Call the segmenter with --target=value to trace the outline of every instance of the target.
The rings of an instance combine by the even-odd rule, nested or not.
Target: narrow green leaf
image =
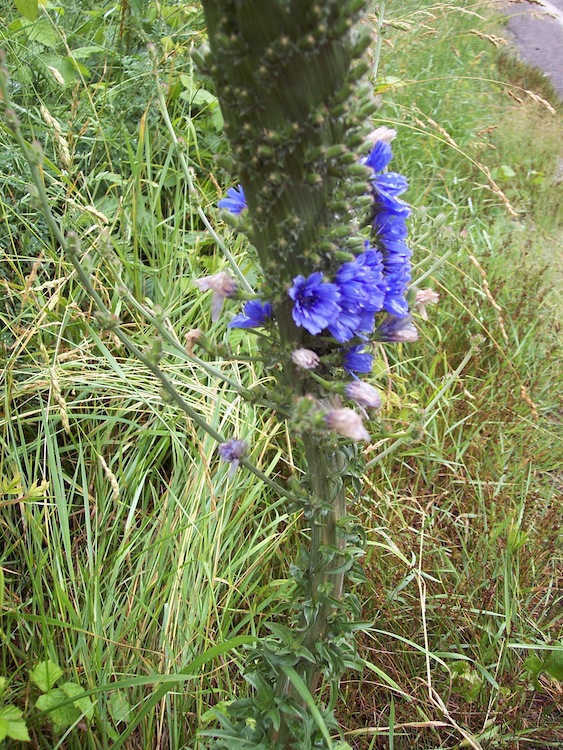
[[[247,636],[237,636],[224,643],[217,644],[203,652],[180,672],[174,675],[163,675],[152,679],[153,682],[163,682],[150,698],[145,701],[142,707],[128,727],[120,736],[119,740],[112,746],[112,750],[119,750],[138,725],[178,682],[194,678],[201,666],[238,646],[255,642],[254,638]],[[113,687],[124,687],[132,680],[124,680],[117,683],[112,683]]]
[[[287,667],[282,665],[281,668],[288,678],[295,689],[310,711],[326,742],[328,750],[333,750],[333,744],[325,722],[307,686],[293,667]]]

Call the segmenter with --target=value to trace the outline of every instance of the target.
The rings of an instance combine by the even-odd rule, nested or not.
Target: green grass
[[[474,15],[484,6],[463,4],[463,13],[457,7],[395,2],[388,10],[399,23],[389,30],[386,74],[396,80],[383,94],[382,119],[399,130],[399,170],[411,176],[410,200],[418,209],[420,273],[438,266],[423,281],[441,293],[440,305],[429,310],[429,323],[421,323],[422,340],[401,353],[387,353],[389,368],[405,385],[389,405],[388,419],[409,418],[409,403],[417,403],[423,434],[419,443],[397,445],[387,460],[374,461],[362,507],[368,528],[368,597],[365,616],[374,619],[374,630],[364,643],[366,656],[398,684],[394,691],[369,672],[348,684],[347,705],[358,704],[357,729],[351,733],[357,748],[463,747],[477,741],[484,747],[558,747],[563,739],[563,717],[559,708],[561,684],[544,674],[535,690],[524,665],[535,644],[556,646],[563,632],[560,597],[562,436],[561,423],[561,309],[558,288],[562,277],[561,192],[556,183],[562,132],[559,103],[536,101],[520,78],[498,83],[495,46],[473,32],[495,36],[499,31]],[[452,378],[467,352],[473,351],[462,371]]]
[[[563,637],[560,588],[562,459],[560,346],[562,261],[561,194],[556,182],[562,119],[525,90],[535,90],[530,81],[497,64],[500,52],[483,35],[499,34],[478,3],[441,4],[396,0],[388,5],[380,75],[388,77],[377,121],[397,127],[396,169],[409,175],[417,265],[415,279],[441,293],[417,344],[381,350],[374,379],[387,394],[382,419],[392,429],[419,424],[419,439],[378,442],[367,450],[369,468],[358,512],[367,525],[366,585],[357,591],[374,626],[360,645],[368,665],[362,675],[347,675],[341,719],[353,748],[536,747],[558,747],[562,740],[561,683],[544,673],[534,686],[523,663],[536,647],[553,646]],[[208,649],[259,632],[264,619],[283,615],[289,585],[284,579],[298,539],[294,521],[271,491],[241,470],[230,480],[212,441],[162,398],[159,384],[96,324],[89,300],[50,238],[27,190],[27,172],[7,133],[0,131],[2,413],[0,419],[2,592],[0,674],[9,678],[4,697],[24,709],[34,748],[111,748],[126,731],[125,748],[188,747],[208,708],[243,691],[240,648],[216,655]],[[131,12],[120,37],[118,16],[70,5],[49,45],[29,44],[24,30],[3,25],[2,42],[10,63],[20,59],[18,113],[30,135],[44,143],[46,185],[64,228],[78,227],[97,288],[141,349],[153,346],[154,332],[132,300],[150,302],[183,341],[184,332],[200,326],[227,340],[222,324],[210,324],[207,301],[195,294],[190,280],[227,262],[200,220],[199,204],[252,282],[256,272],[243,244],[218,222],[213,208],[222,178],[211,157],[225,148],[210,106],[193,103],[199,83],[188,55],[189,44],[201,36],[202,23],[194,6],[148,23]],[[252,457],[266,475],[282,480],[293,471],[291,445],[284,428],[176,349],[168,349],[162,364],[190,404],[225,434],[252,438]],[[39,692],[28,676],[34,665],[49,658],[61,664],[65,678],[92,692],[94,718],[57,733],[35,706]],[[197,197],[189,194],[179,157],[159,112],[150,60],[138,38],[166,46],[159,58],[159,78],[168,84],[168,107],[194,178]],[[95,42],[101,51],[81,60],[88,69],[61,86],[44,65],[58,66],[70,77],[63,37],[74,50]],[[249,388],[262,381],[261,365],[241,359],[215,365]],[[37,108],[41,102],[59,123],[72,160],[64,169],[61,138]],[[161,675],[175,675],[200,658],[198,670],[159,691]]]

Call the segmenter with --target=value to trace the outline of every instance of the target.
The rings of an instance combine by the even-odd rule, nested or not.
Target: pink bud
[[[347,408],[333,410],[326,415],[325,420],[327,426],[335,432],[356,442],[361,441],[370,441],[370,436],[363,424],[361,416],[351,409]]]
[[[381,404],[381,398],[377,390],[371,385],[360,380],[355,380],[346,387],[345,391],[346,395],[360,406],[368,408],[380,408]]]
[[[223,304],[225,298],[231,296],[236,292],[237,288],[235,280],[227,273],[222,271],[222,272],[193,281],[200,291],[213,291],[211,308],[212,314],[212,321],[215,322],[218,320]]]
[[[294,351],[291,356],[295,365],[303,369],[309,370],[317,367],[320,361],[318,355],[313,351],[305,348],[301,348]]]

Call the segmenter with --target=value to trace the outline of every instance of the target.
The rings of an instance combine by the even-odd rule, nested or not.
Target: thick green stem
[[[345,540],[339,535],[339,523],[346,513],[345,483],[340,479],[345,465],[341,454],[327,449],[327,444],[311,434],[303,439],[313,503],[323,506],[314,510],[310,519],[309,577],[309,598],[315,614],[309,623],[302,622],[299,629],[303,629],[302,646],[314,655],[317,642],[325,640],[329,629],[329,619],[334,609],[333,603],[327,601],[327,593],[334,601],[342,598],[345,576],[339,556],[327,563],[327,550],[336,548],[345,551]],[[303,661],[301,674],[312,695],[316,692],[321,675],[319,665]],[[283,716],[279,731],[273,731],[270,740],[280,748],[290,748],[292,739],[289,727]],[[277,697],[297,697],[288,677],[284,675],[279,678],[276,688]]]
[[[345,257],[355,257],[365,238],[355,235],[360,222],[353,221],[370,201],[367,170],[360,161],[358,149],[370,128],[369,115],[374,111],[373,86],[356,84],[369,67],[365,60],[357,62],[371,39],[369,29],[355,23],[368,3],[364,0],[202,0],[211,50],[199,54],[204,69],[215,82],[233,157],[228,164],[244,188],[248,209],[239,225],[256,249],[265,280],[260,295],[272,303],[279,336],[279,349],[271,349],[279,365],[277,372],[280,390],[288,406],[307,394],[322,400],[327,395],[322,385],[294,366],[290,354],[300,346],[325,354],[340,348],[338,341],[319,340],[295,324],[293,302],[287,294],[297,277],[319,272],[329,279]],[[294,748],[302,728],[295,716],[295,704],[307,708],[301,681],[296,688],[288,675],[298,676],[315,695],[323,670],[333,675],[332,688],[337,684],[342,662],[328,655],[343,631],[340,607],[348,561],[347,538],[341,522],[345,515],[344,459],[333,441],[312,430],[303,439],[303,460],[310,495],[305,514],[310,533],[310,545],[298,587],[302,619],[294,628],[296,646],[304,650],[290,670],[283,669],[286,644],[280,644],[281,659],[267,652],[263,663],[255,668],[269,682],[275,680],[273,717],[280,707],[281,725],[277,731],[271,728],[275,722],[261,715],[263,702],[242,701],[233,708],[243,735],[254,704],[258,736],[263,728],[270,748]]]

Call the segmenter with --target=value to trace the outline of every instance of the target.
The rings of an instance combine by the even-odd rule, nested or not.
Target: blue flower
[[[378,193],[394,196],[402,195],[408,188],[408,181],[406,177],[398,173],[392,172],[388,172],[386,173],[377,175],[373,177],[371,181],[374,188]]]
[[[341,343],[348,341],[357,336],[369,333],[373,330],[375,313],[382,309],[386,287],[383,275],[383,267],[380,253],[369,247],[366,241],[366,251],[352,261],[344,263],[338,270],[335,277],[335,283],[338,289],[340,296],[339,304],[342,311],[340,315],[329,324],[328,329],[334,338]]]
[[[229,477],[233,476],[240,463],[240,460],[248,453],[248,445],[245,440],[230,439],[225,442],[220,444],[218,448],[219,455],[222,460],[231,464],[229,472]]]
[[[334,318],[327,327],[332,336],[341,343],[351,340],[358,332],[361,321],[361,304],[368,292],[368,285],[371,274],[369,269],[355,260],[343,264],[336,273],[335,283],[340,296],[339,303],[341,311],[338,317]]]
[[[404,242],[399,241],[387,243],[383,253],[383,263],[386,285],[385,297],[383,307],[387,312],[400,318],[409,314],[409,308],[405,297],[411,278],[411,264],[410,259],[412,252]]]
[[[238,215],[247,207],[245,195],[242,185],[239,185],[238,188],[229,188],[227,191],[227,197],[222,199],[218,203],[218,208],[225,209],[234,214]]]
[[[373,226],[379,240],[384,247],[391,242],[401,241],[405,239],[408,233],[404,217],[385,211],[384,211],[377,214],[374,221]]]
[[[399,318],[403,318],[409,314],[409,307],[405,295],[411,278],[410,266],[402,269],[392,274],[386,276],[387,286],[387,291],[385,296],[384,309],[391,314]]]
[[[410,258],[412,255],[412,250],[401,239],[396,241],[387,241],[385,244],[385,251],[383,261],[384,267],[386,268],[388,262],[392,262],[393,259],[400,258]]]
[[[378,140],[374,145],[372,150],[364,162],[367,166],[372,168],[376,172],[382,172],[388,165],[393,157],[392,149],[389,143],[384,140]]]
[[[266,321],[272,317],[272,307],[270,303],[262,303],[260,300],[254,299],[246,302],[244,306],[244,312],[234,317],[232,321],[228,324],[228,328],[253,328],[263,326]]]
[[[323,281],[323,276],[321,272],[314,272],[307,279],[300,275],[293,279],[293,285],[289,290],[288,294],[294,301],[292,316],[296,325],[304,327],[309,333],[316,335],[329,326],[341,312],[339,302],[340,296],[337,285]]]
[[[354,375],[354,373],[366,373],[371,372],[373,361],[373,355],[369,352],[365,351],[363,343],[362,344],[349,348],[344,354],[343,359],[343,364],[344,368],[349,374]]]
[[[386,283],[384,277],[384,266],[381,253],[370,246],[368,240],[365,243],[365,251],[357,257],[356,262],[370,269],[370,277],[368,283],[367,293],[361,304],[362,312],[363,316],[372,316],[383,308],[383,303],[386,287]],[[367,327],[362,327],[361,330],[370,332],[373,328],[373,323]]]
[[[398,318],[390,314],[375,332],[375,337],[378,341],[399,343],[404,342],[415,342],[418,338],[418,333],[410,315]]]
[[[401,194],[408,188],[408,181],[403,175],[396,173],[383,173],[372,178],[371,182],[377,206],[379,209],[401,217],[406,218],[412,213],[410,206],[404,201],[398,197]]]

